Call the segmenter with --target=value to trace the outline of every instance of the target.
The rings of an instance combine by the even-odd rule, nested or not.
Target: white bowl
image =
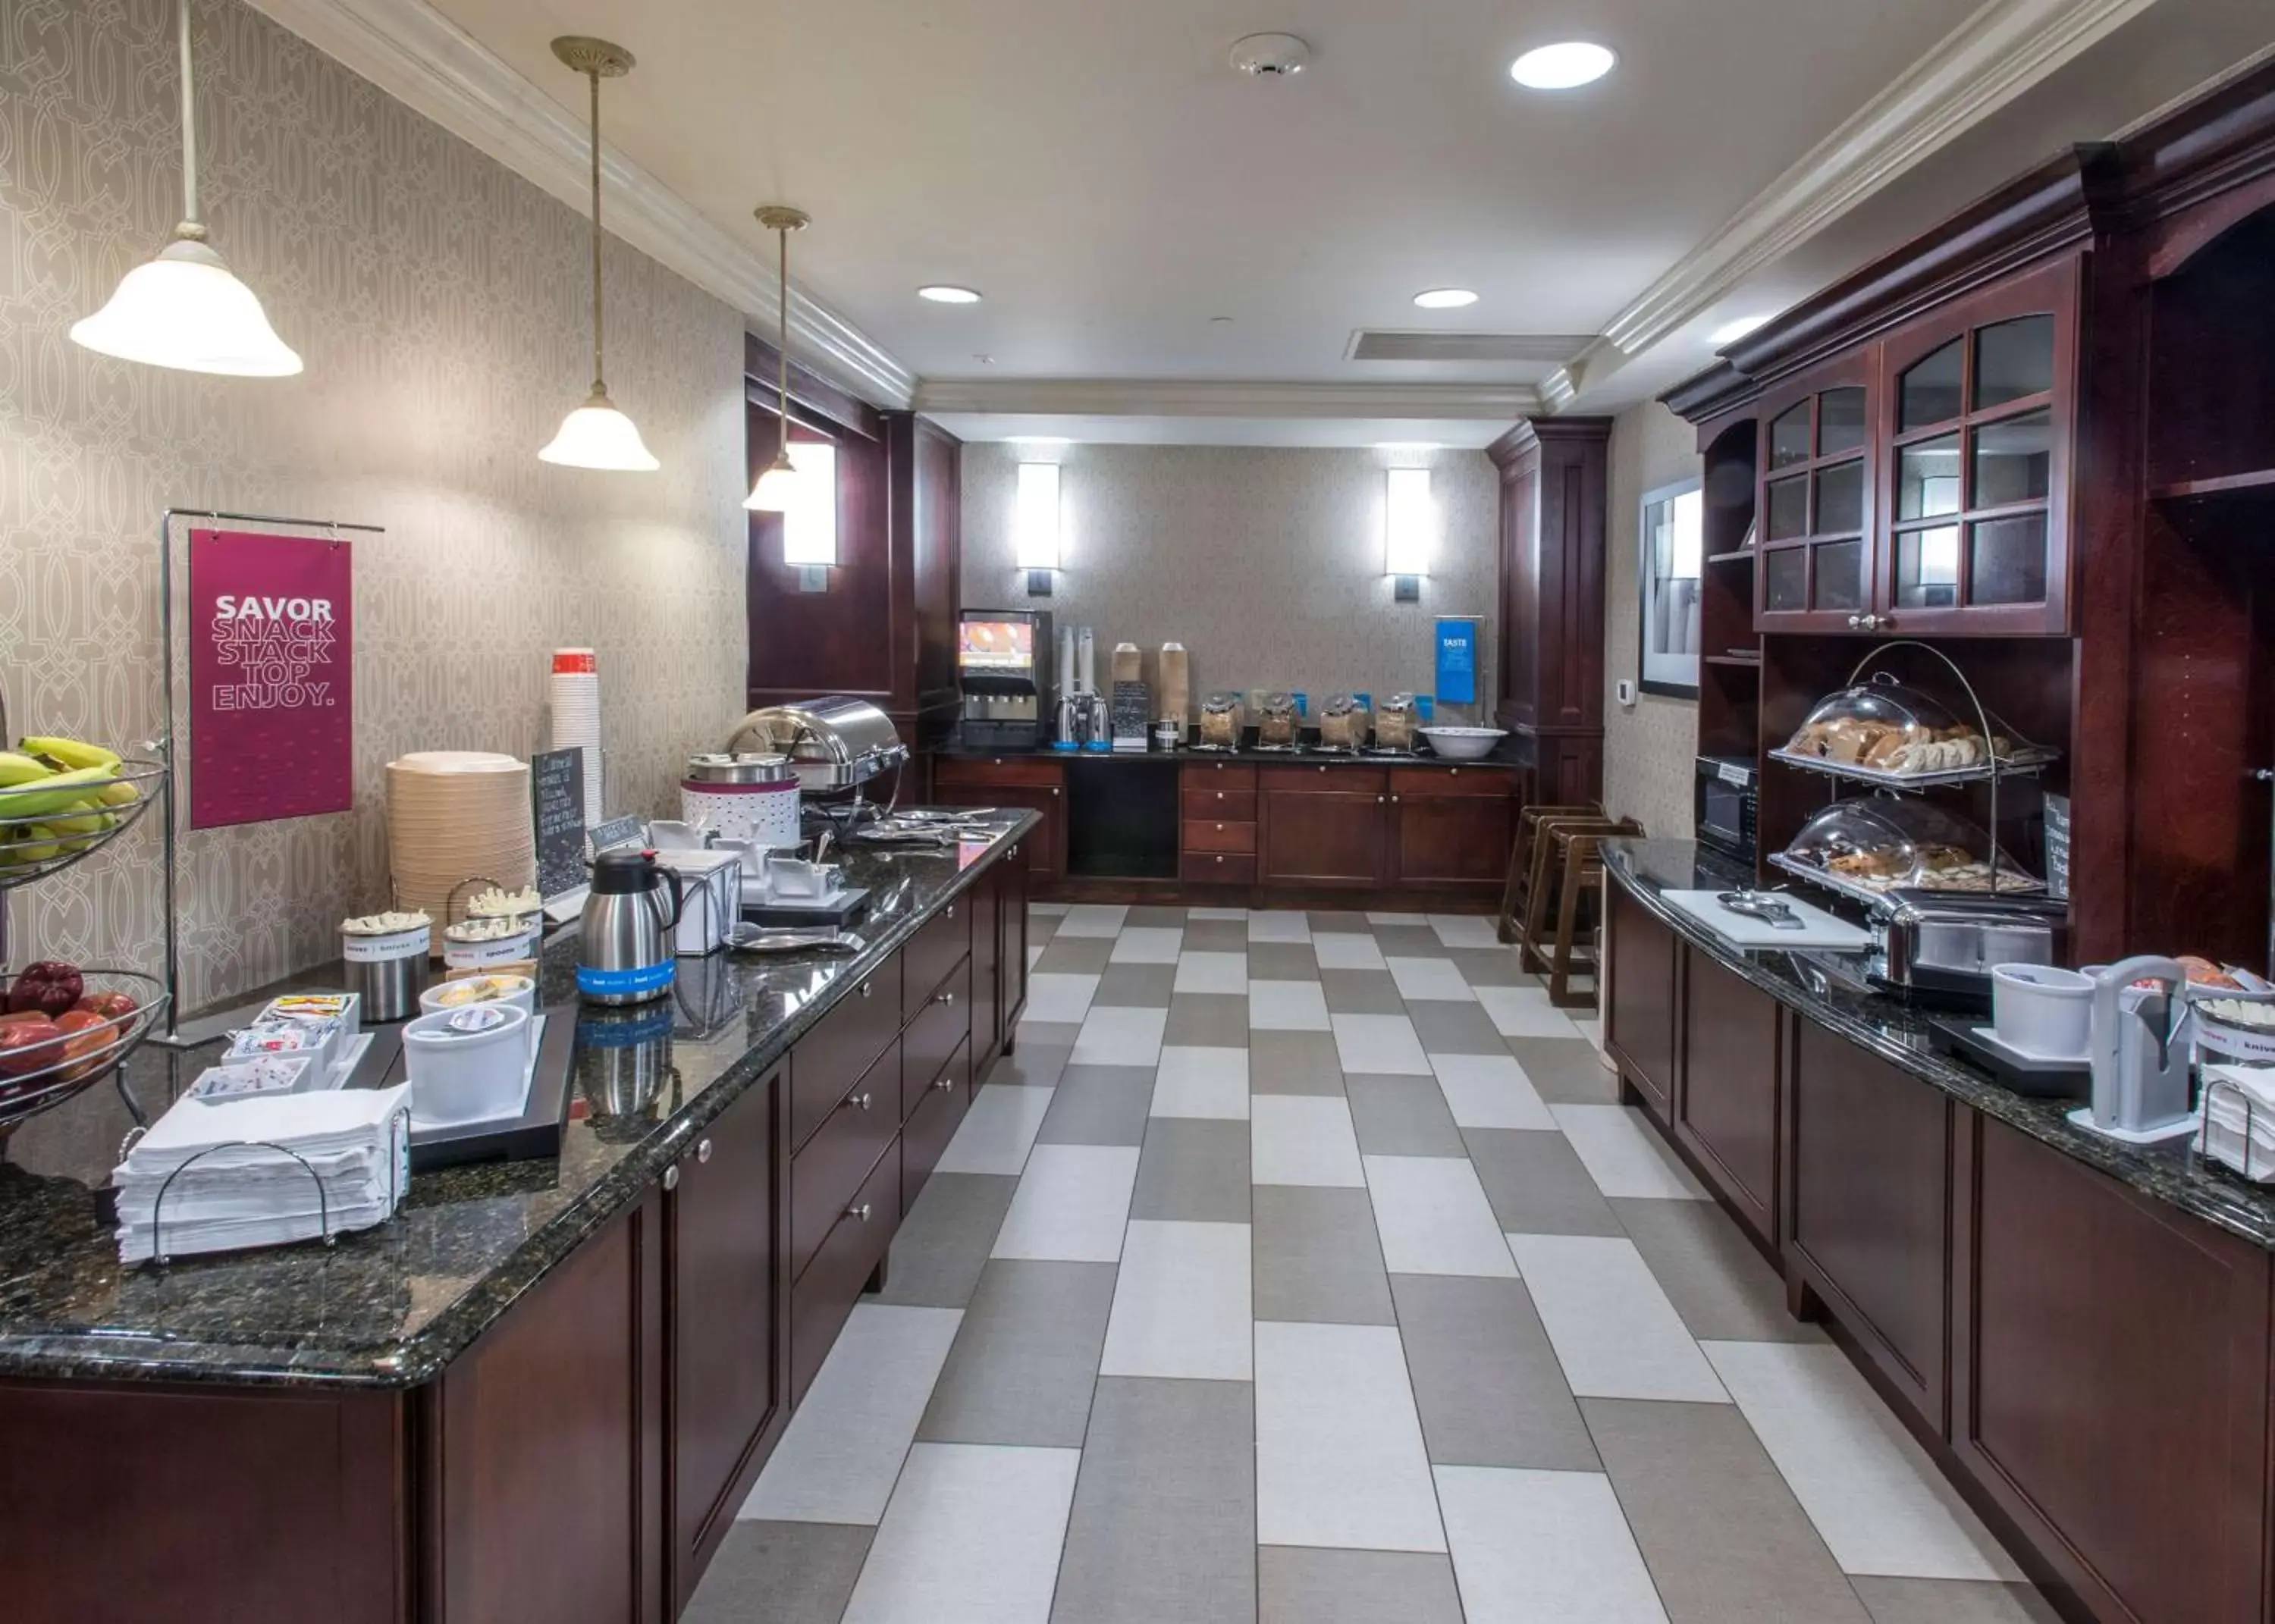
[[[434,1127],[478,1122],[518,1112],[523,1102],[523,1081],[529,1061],[527,1011],[495,1002],[421,1015],[404,1027],[403,1044],[412,1091],[412,1115],[417,1126]],[[448,1025],[455,1017],[482,1011],[493,1011],[502,1018],[487,1031],[467,1032],[452,1030]]]
[[[1451,759],[1464,760],[1479,759],[1488,754],[1507,734],[1506,730],[1488,728],[1443,726],[1419,729],[1437,755]]]
[[[2093,979],[2079,972],[2048,965],[2020,963],[1997,965],[1992,969],[1993,1030],[1999,1042],[2011,1049],[2038,1058],[2082,1061],[2089,1054]]]

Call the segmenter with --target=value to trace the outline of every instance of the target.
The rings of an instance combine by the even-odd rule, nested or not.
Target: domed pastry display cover
[[[1932,697],[1880,673],[1872,679],[1840,691],[1822,700],[1782,749],[1770,752],[1775,757],[1805,766],[1847,772],[1857,776],[1908,780],[1950,774],[1980,776],[1989,773],[1994,761],[2003,767],[2037,765],[2052,753],[2022,739],[1994,716],[1990,718],[1988,736],[1976,720],[1961,720]]]
[[[1839,801],[1810,820],[1774,862],[1778,866],[1839,888],[1875,897],[1901,888],[1985,894],[1992,891],[1992,839],[1976,823],[1955,812],[1918,799],[1865,797]],[[2000,893],[2031,891],[2041,885],[2002,853],[1998,856],[1997,888]]]

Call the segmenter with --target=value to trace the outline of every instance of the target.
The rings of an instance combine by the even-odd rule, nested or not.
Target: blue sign
[[[1449,704],[1472,705],[1478,702],[1477,671],[1480,622],[1471,617],[1440,618],[1436,623],[1436,699]]]

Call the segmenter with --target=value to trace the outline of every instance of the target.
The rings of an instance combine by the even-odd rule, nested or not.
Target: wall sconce
[[[1053,573],[1060,568],[1061,523],[1060,469],[1055,463],[1024,463],[1019,465],[1015,539],[1017,567],[1026,571],[1028,595],[1047,598],[1053,593]]]
[[[827,592],[828,570],[837,566],[837,535],[835,446],[827,441],[792,442],[787,448],[789,462],[796,472],[782,513],[782,558],[784,564],[799,569],[801,592]]]
[[[1410,603],[1419,601],[1421,578],[1429,573],[1438,519],[1430,489],[1430,471],[1426,468],[1395,468],[1387,470],[1385,534],[1385,572],[1394,578],[1394,601]]]

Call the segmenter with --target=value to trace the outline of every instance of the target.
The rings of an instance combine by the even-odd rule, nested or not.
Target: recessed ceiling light
[[[982,296],[977,291],[953,284],[928,284],[917,289],[919,297],[932,302],[946,304],[964,305],[979,303]]]
[[[1753,314],[1735,319],[1716,329],[1710,336],[1710,343],[1718,348],[1735,342],[1764,325],[1769,318],[1763,314]]]
[[[1476,304],[1479,296],[1474,291],[1455,288],[1443,288],[1425,291],[1414,296],[1413,302],[1417,306],[1427,309],[1458,308]]]
[[[1523,53],[1511,65],[1510,75],[1519,84],[1530,88],[1546,90],[1568,89],[1593,82],[1607,74],[1617,62],[1616,55],[1610,48],[1591,42],[1564,42],[1545,45]]]

